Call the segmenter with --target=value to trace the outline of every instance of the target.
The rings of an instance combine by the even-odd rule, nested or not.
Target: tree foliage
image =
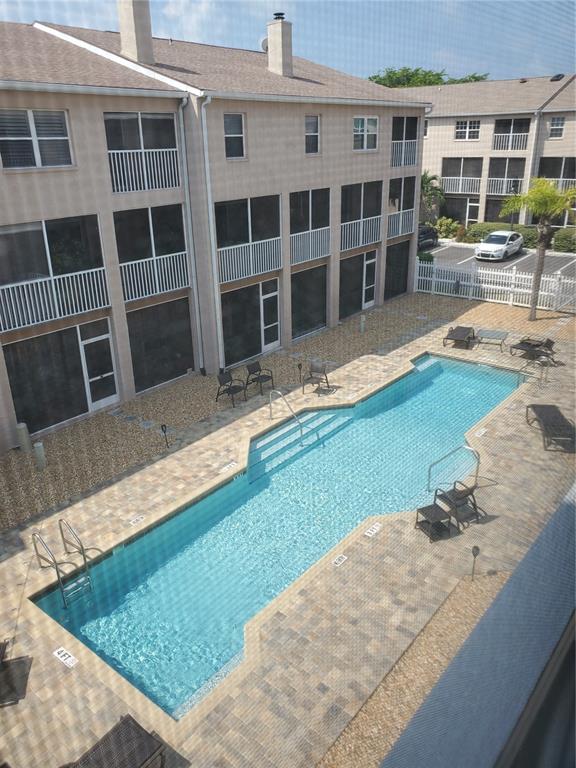
[[[378,84],[391,88],[424,86],[450,84],[485,81],[488,77],[487,73],[483,74],[473,73],[467,75],[461,78],[455,78],[448,76],[445,70],[440,71],[428,70],[419,67],[415,68],[405,67],[397,68],[387,67],[382,71],[369,77],[368,79]]]
[[[525,207],[537,220],[538,239],[537,244],[537,261],[533,279],[529,316],[529,320],[536,320],[536,311],[546,252],[550,246],[554,233],[552,221],[566,211],[571,211],[576,201],[576,187],[563,191],[559,191],[553,181],[543,178],[534,178],[531,182],[528,192],[512,196],[507,199],[501,210],[500,218],[519,211]]]
[[[437,175],[424,170],[421,177],[421,218],[424,220],[431,220],[435,218],[440,205],[444,199],[444,192],[441,183],[441,178]]]

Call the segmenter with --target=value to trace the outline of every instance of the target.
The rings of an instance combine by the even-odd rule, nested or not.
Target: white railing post
[[[514,306],[514,302],[516,283],[516,277],[517,267],[513,266],[512,270],[510,272],[511,278],[510,276],[509,295],[509,300],[508,302],[510,306]]]
[[[436,292],[436,265],[434,261],[432,263],[432,268],[431,273],[432,271],[431,280],[431,294],[435,294]]]

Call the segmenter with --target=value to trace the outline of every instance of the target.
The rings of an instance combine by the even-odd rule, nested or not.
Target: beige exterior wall
[[[537,147],[537,152],[538,156],[549,157],[574,157],[576,153],[576,112],[569,112],[568,110],[564,112],[556,112],[544,113],[542,120],[542,126]],[[549,138],[550,124],[552,117],[558,117],[563,115],[565,119],[564,132],[562,138]]]

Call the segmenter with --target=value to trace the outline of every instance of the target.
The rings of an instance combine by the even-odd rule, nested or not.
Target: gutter
[[[212,267],[214,302],[214,307],[216,318],[216,331],[219,368],[225,369],[224,346],[219,276],[214,215],[214,207],[212,193],[206,115],[206,108],[212,101],[212,95],[208,94],[201,106],[201,125],[203,145],[205,180],[207,197],[211,263]]]
[[[210,91],[205,93],[206,96],[209,92],[212,98],[231,100],[256,101],[286,102],[299,103],[325,104],[348,105],[363,105],[385,107],[427,108],[433,106],[432,102],[424,102],[388,101],[377,99],[371,99],[363,98],[359,99],[316,96],[297,96],[277,94],[267,94],[251,93]]]
[[[48,83],[29,81],[0,80],[0,90],[28,91],[58,93],[74,93],[90,95],[115,96],[157,97],[175,99],[186,97],[186,91],[164,90],[137,88],[95,86],[57,83]]]
[[[196,254],[195,252],[191,211],[190,191],[186,137],[184,119],[184,110],[189,101],[189,96],[185,95],[182,99],[178,108],[178,121],[182,156],[181,163],[185,196],[185,221],[191,271],[191,282],[194,304],[194,315],[197,329],[199,346],[198,353],[198,362],[201,374],[205,375],[204,344],[200,311],[197,272]]]

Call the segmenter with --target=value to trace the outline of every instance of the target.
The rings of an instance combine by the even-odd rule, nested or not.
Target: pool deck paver
[[[245,629],[244,660],[178,722],[172,719],[26,598],[51,582],[51,575],[39,570],[31,555],[30,532],[39,526],[49,542],[56,542],[58,513],[45,518],[38,525],[0,535],[0,636],[16,638],[8,657],[31,655],[33,660],[26,698],[16,706],[0,709],[0,758],[15,768],[54,768],[79,756],[126,712],[157,732],[196,768],[311,768],[323,755],[464,575],[469,572],[471,545],[480,545],[479,571],[512,570],[527,550],[573,481],[574,455],[542,450],[540,431],[525,424],[524,409],[527,402],[552,402],[573,417],[574,376],[573,319],[552,314],[536,332],[557,338],[561,366],[551,369],[550,382],[540,389],[534,381],[524,384],[469,432],[468,441],[481,452],[482,487],[477,498],[489,515],[483,523],[470,525],[461,535],[432,543],[415,527],[413,510],[367,519],[249,622]],[[108,551],[236,474],[246,462],[249,437],[271,427],[267,407],[214,414],[209,424],[189,427],[198,430],[198,440],[68,508],[64,516],[78,529],[86,543]],[[288,398],[296,408],[334,407],[364,398],[410,368],[410,360],[425,351],[517,369],[525,362],[488,344],[468,351],[441,347],[445,328],[436,322],[431,330],[411,327],[402,346],[392,343],[336,369],[331,377],[339,388],[326,397],[292,392]],[[482,327],[508,327],[520,316],[515,309],[471,302],[464,312],[462,300],[458,301],[459,321]],[[70,670],[51,654],[62,645],[79,660]],[[383,526],[371,539],[363,533],[375,519]],[[339,568],[331,562],[340,553],[348,558]],[[145,515],[142,523],[129,525],[137,515]],[[521,322],[510,336],[520,337]]]

